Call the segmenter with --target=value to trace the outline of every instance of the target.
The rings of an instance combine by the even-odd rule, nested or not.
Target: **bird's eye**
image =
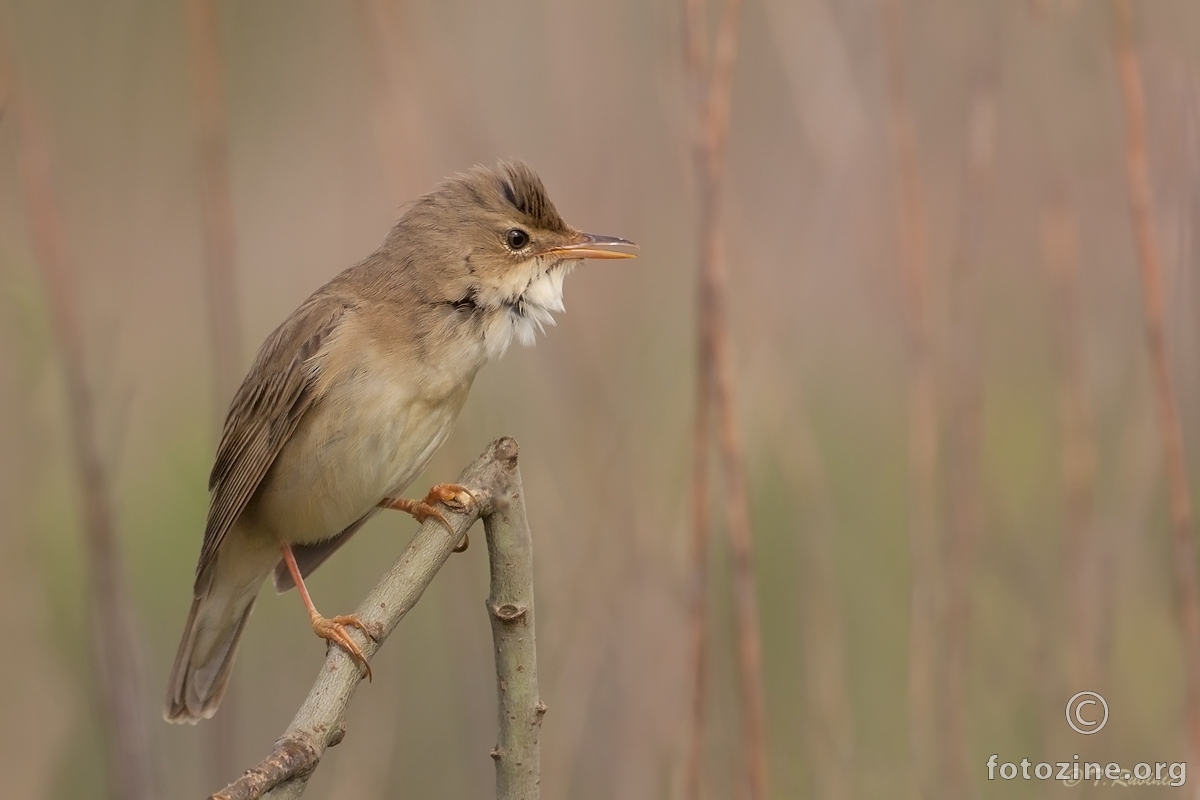
[[[506,242],[508,247],[514,251],[523,249],[529,244],[530,238],[529,234],[525,231],[518,228],[515,228],[508,231],[506,235]]]

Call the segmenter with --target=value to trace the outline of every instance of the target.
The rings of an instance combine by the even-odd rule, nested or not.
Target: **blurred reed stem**
[[[197,170],[203,219],[204,267],[209,332],[214,360],[213,403],[216,437],[220,436],[227,407],[242,380],[242,340],[236,276],[236,231],[231,191],[227,116],[225,106],[217,10],[214,0],[187,0],[186,9],[193,92],[193,119],[197,151]],[[208,770],[214,783],[232,778],[238,768],[236,738],[241,709],[237,680],[228,686],[220,713],[206,729]]]
[[[911,602],[909,644],[909,688],[910,742],[917,798],[931,797],[936,770],[934,752],[936,714],[934,704],[936,649],[935,632],[939,619],[937,478],[939,441],[936,387],[933,359],[933,317],[930,305],[928,229],[915,130],[908,91],[906,34],[903,0],[882,0],[889,121],[899,176],[898,204],[900,248],[909,353],[908,375],[909,515]]]
[[[700,325],[697,360],[696,406],[693,433],[693,453],[691,499],[690,581],[689,618],[692,670],[692,685],[690,731],[684,770],[684,800],[701,800],[705,791],[704,756],[707,733],[706,696],[709,667],[708,654],[710,636],[708,614],[710,511],[710,475],[709,444],[712,426],[712,348],[709,327],[704,321],[712,317],[705,305],[711,301],[711,293],[702,276],[698,293],[698,318]],[[684,24],[686,69],[695,110],[703,109],[705,93],[706,51],[706,19],[703,0],[684,0]],[[694,147],[697,154],[703,149],[696,131]]]
[[[1101,646],[1104,611],[1110,604],[1100,596],[1109,590],[1101,579],[1103,555],[1094,519],[1096,448],[1093,413],[1087,387],[1079,266],[1078,224],[1070,201],[1064,196],[1053,201],[1042,216],[1042,246],[1052,291],[1052,312],[1059,378],[1059,400],[1062,435],[1061,475],[1065,501],[1065,532],[1063,547],[1070,635],[1067,676],[1071,686],[1080,689],[1099,686],[1102,679]]]
[[[237,288],[236,262],[237,258],[236,229],[232,200],[227,118],[225,107],[217,13],[214,0],[189,0],[186,5],[193,86],[193,119],[195,130],[205,249],[204,265],[209,329],[215,362],[214,403],[218,429],[223,425],[226,408],[243,378],[242,339]]]
[[[98,439],[95,404],[87,381],[83,333],[76,289],[79,279],[68,262],[63,222],[55,195],[49,144],[39,116],[11,70],[6,53],[0,51],[0,93],[6,101],[4,111],[16,122],[19,168],[34,254],[42,277],[52,332],[58,346],[66,396],[71,445],[82,504],[81,516],[86,576],[86,598],[93,679],[99,702],[99,720],[103,738],[110,796],[124,800],[154,800],[158,797],[143,664],[144,650],[140,641],[121,556],[111,495],[111,484]]]
[[[979,264],[987,202],[995,167],[996,105],[993,77],[989,73],[981,79],[970,104],[967,152],[955,256],[950,279],[950,392],[947,460],[949,527],[947,532],[945,646],[945,680],[941,683],[944,715],[942,726],[942,782],[945,796],[965,800],[973,795],[967,734],[967,681],[971,619],[971,593],[975,549],[983,528],[983,508],[981,467],[982,413],[982,340],[979,288]]]
[[[721,214],[733,71],[737,55],[741,0],[723,1],[710,66],[707,58],[705,9],[699,0],[683,0],[686,67],[692,89],[696,122],[694,145],[699,194],[700,276],[698,291],[699,344],[693,485],[692,592],[691,619],[695,678],[691,738],[685,770],[685,797],[701,797],[703,749],[705,732],[704,701],[708,634],[705,595],[707,591],[709,516],[709,454],[712,424],[716,424],[722,471],[728,488],[724,496],[732,565],[742,723],[743,755],[750,800],[764,800],[768,795],[769,777],[766,749],[766,715],[761,660],[761,638],[744,447],[734,396],[735,365],[727,318],[727,274]]]
[[[427,160],[431,152],[428,123],[412,77],[414,68],[403,37],[398,5],[387,0],[360,0],[356,4],[371,68],[373,81],[376,140],[390,196],[397,205],[429,181],[417,165]]]
[[[814,799],[819,800],[851,800],[855,795],[855,736],[853,706],[850,695],[844,607],[840,595],[834,544],[843,531],[833,499],[832,485],[816,439],[802,392],[778,384],[768,393],[768,429],[781,432],[774,450],[786,483],[795,493],[792,500],[809,512],[797,518],[796,536],[799,546],[796,587],[804,638],[799,645],[804,654],[806,704],[809,716],[805,721],[807,761],[814,775]]]
[[[1148,347],[1169,491],[1175,580],[1183,649],[1186,690],[1185,718],[1189,735],[1189,750],[1193,763],[1200,763],[1200,589],[1197,585],[1193,516],[1181,423],[1174,393],[1166,339],[1162,267],[1155,234],[1155,216],[1149,176],[1144,99],[1139,63],[1134,44],[1132,4],[1127,0],[1113,0],[1116,23],[1115,57],[1126,122],[1126,167],[1131,213],[1142,283]]]

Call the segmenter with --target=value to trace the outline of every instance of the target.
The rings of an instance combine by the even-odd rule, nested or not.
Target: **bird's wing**
[[[197,567],[196,590],[200,590],[206,574],[226,533],[244,510],[263,478],[317,395],[316,385],[320,365],[315,358],[343,318],[349,307],[344,298],[319,294],[309,299],[271,335],[260,351],[249,373],[236,394],[227,417],[209,482],[211,497],[203,545]]]

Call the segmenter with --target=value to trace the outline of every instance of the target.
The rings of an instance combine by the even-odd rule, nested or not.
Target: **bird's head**
[[[635,258],[636,244],[624,239],[580,232],[565,222],[552,204],[539,177],[523,162],[503,162],[493,169],[479,167],[453,177],[411,205],[396,228],[409,241],[426,243],[434,249],[424,257],[414,253],[413,266],[422,273],[421,293],[427,301],[444,304],[465,322],[472,321],[490,340],[489,351],[503,352],[513,335],[526,346],[545,325],[554,323],[553,313],[563,311],[563,281],[567,273],[583,259]]]

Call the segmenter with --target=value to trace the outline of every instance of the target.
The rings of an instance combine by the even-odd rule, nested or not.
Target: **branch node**
[[[331,733],[326,747],[332,747],[336,746],[342,742],[346,733],[346,728],[343,722]]]
[[[515,469],[517,466],[517,461],[519,453],[519,446],[516,440],[510,437],[502,437],[497,443],[495,447],[495,457],[499,460],[503,462],[505,467],[509,469]]]
[[[509,624],[524,621],[527,614],[527,607],[513,604],[505,604],[500,606],[489,606],[493,616],[502,622]]]
[[[538,780],[538,746],[536,732],[542,711],[523,704],[538,695],[533,635],[532,557],[526,515],[521,496],[520,474],[516,465],[517,441],[507,437],[495,441],[458,479],[478,502],[451,518],[455,534],[462,535],[481,517],[488,532],[493,591],[487,603],[497,647],[498,688],[500,693],[499,740],[491,755],[496,761],[498,796],[536,800]],[[256,800],[272,790],[279,800],[295,800],[301,796],[324,751],[344,739],[346,707],[362,678],[357,670],[344,669],[348,659],[340,648],[330,648],[321,672],[286,733],[268,757],[211,800]],[[371,653],[389,636],[448,559],[458,535],[447,539],[439,522],[430,519],[356,612],[372,630]],[[513,682],[515,698],[508,693],[506,678]]]
[[[219,793],[212,795],[210,800],[248,800],[258,798],[283,782],[297,778],[306,778],[315,770],[320,758],[317,747],[305,733],[301,732],[277,741],[272,755],[255,767],[246,771],[235,781]]]

